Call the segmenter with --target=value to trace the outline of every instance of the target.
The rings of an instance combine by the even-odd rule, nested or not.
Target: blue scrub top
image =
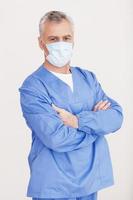
[[[27,126],[31,129],[32,137],[32,142],[30,151],[28,157],[28,161],[30,169],[30,177],[27,192],[27,197],[46,198],[70,198],[88,195],[106,187],[108,187],[114,184],[113,172],[112,167],[108,144],[105,135],[116,132],[122,126],[123,118],[122,107],[113,99],[106,95],[97,79],[95,74],[91,71],[75,66],[70,66],[72,74],[74,91],[72,91],[69,85],[67,84],[45,68],[44,64],[41,64],[36,70],[26,77],[19,89],[20,95],[20,101],[24,119],[25,119]],[[64,124],[56,111],[52,108],[52,103],[61,108],[63,108],[77,116],[78,120],[78,128],[73,128]],[[106,110],[93,111],[94,105],[101,100],[108,100],[111,102],[111,107]]]

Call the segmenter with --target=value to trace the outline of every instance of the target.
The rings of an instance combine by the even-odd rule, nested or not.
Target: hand
[[[69,112],[64,109],[58,107],[53,104],[52,105],[52,106],[59,115],[59,116],[62,120],[64,124],[70,126],[74,128],[78,128],[78,120],[76,116]]]
[[[110,108],[110,104],[112,103],[108,102],[108,100],[102,101],[104,100],[102,100],[98,102],[94,107],[93,111],[102,110],[108,110],[106,109]]]

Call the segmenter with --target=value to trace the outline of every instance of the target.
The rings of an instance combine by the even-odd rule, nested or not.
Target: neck
[[[66,66],[61,67],[57,67],[51,64],[46,60],[45,60],[43,64],[45,68],[46,68],[51,71],[59,73],[68,74],[66,73],[71,73],[70,70],[70,65],[68,64],[64,65]]]

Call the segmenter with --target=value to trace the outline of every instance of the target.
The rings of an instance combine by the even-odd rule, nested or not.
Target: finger
[[[101,101],[97,104],[96,105],[94,109],[94,111],[96,111],[102,109],[108,102],[108,100],[104,100],[106,101]]]
[[[101,99],[94,107],[94,111],[96,111],[98,107],[103,101]]]
[[[105,107],[105,104],[109,101],[107,100],[103,101],[102,99],[100,102],[95,105],[94,111],[101,109],[104,105]]]
[[[60,112],[64,109],[58,107],[53,104],[52,103],[52,107],[58,112]]]
[[[101,110],[108,102],[108,100],[103,101],[98,107],[98,110]]]
[[[53,107],[56,112],[60,112],[60,109],[53,106]]]
[[[110,102],[106,104],[102,109],[102,110],[106,110],[107,109],[110,107],[111,103]]]

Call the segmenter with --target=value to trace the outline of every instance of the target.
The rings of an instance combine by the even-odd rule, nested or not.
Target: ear
[[[40,36],[38,38],[38,42],[39,46],[43,51],[44,49],[44,45],[42,40]]]

